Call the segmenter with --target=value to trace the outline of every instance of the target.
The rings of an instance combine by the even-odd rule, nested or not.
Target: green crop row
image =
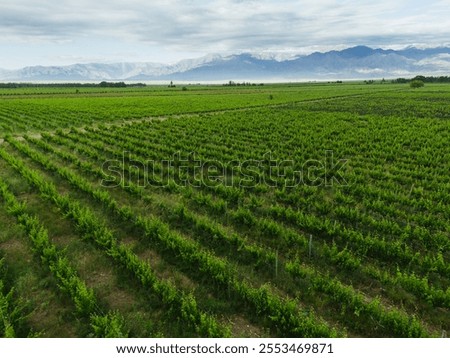
[[[80,233],[85,240],[92,240],[119,264],[133,274],[142,285],[151,289],[161,297],[162,301],[171,307],[172,311],[178,313],[178,317],[194,328],[200,336],[220,337],[228,335],[228,330],[222,327],[210,316],[200,311],[193,297],[178,290],[170,283],[159,279],[148,264],[142,261],[124,244],[120,244],[112,232],[87,208],[81,207],[77,201],[67,196],[60,195],[54,185],[46,180],[35,171],[28,168],[23,162],[0,149],[0,156],[13,167],[20,172],[23,177],[40,191],[42,197],[54,203],[68,217],[74,220]],[[79,181],[82,186],[85,182],[72,174],[72,185]],[[98,191],[99,198],[106,201],[106,196]],[[19,146],[21,144],[11,139],[12,143]],[[122,215],[129,215],[125,210],[121,210]],[[97,320],[97,325],[103,324],[103,320]]]
[[[382,270],[371,267],[361,266],[361,261],[346,248],[339,250],[335,244],[331,245],[315,243],[314,248],[315,255],[320,254],[323,258],[337,265],[342,269],[351,271],[358,270],[372,277],[382,278],[384,283],[390,283],[393,287],[399,284],[418,297],[426,298],[426,301],[436,306],[449,307],[450,290],[444,291],[440,289],[436,289],[429,285],[425,277],[418,277],[414,274],[403,273],[399,276],[393,276]],[[221,216],[226,215],[227,219],[235,222],[237,226],[242,225],[248,226],[252,231],[256,230],[261,235],[276,238],[276,247],[287,250],[295,244],[296,256],[301,252],[306,253],[308,244],[307,238],[292,231],[267,218],[259,219],[251,211],[242,208],[235,211],[226,209],[227,205],[218,205],[209,195],[196,194],[188,189],[184,190],[180,188],[176,190],[182,193],[188,199],[203,208],[207,207]],[[211,224],[205,225],[184,207],[179,207],[173,213],[181,224],[204,231],[206,226],[209,238],[216,238],[210,244],[226,241],[238,246],[240,252],[248,252],[248,257],[252,257],[272,268],[275,257],[272,253],[270,257],[257,252],[263,252],[258,248],[253,249],[234,236],[229,238]],[[56,150],[44,142],[30,138],[29,140],[49,151],[69,160],[83,170],[91,173],[101,179],[106,179],[107,175],[94,165],[80,160],[73,154]],[[129,181],[121,181],[118,185],[131,194],[151,203],[151,197],[140,187]],[[73,146],[72,149],[86,154],[96,159],[100,159],[98,153],[87,147]],[[47,139],[68,146],[68,142],[52,136],[46,136]],[[293,220],[293,214],[286,213],[285,219]],[[314,230],[315,226],[311,226],[308,230]],[[127,171],[133,171],[129,167]],[[272,207],[272,214],[275,207]]]
[[[212,280],[226,291],[231,290],[244,302],[252,307],[256,314],[268,315],[270,324],[280,335],[287,336],[297,335],[311,336],[335,336],[336,332],[320,321],[311,313],[305,318],[303,314],[298,314],[295,302],[282,299],[265,288],[253,288],[247,283],[238,279],[234,273],[233,267],[223,260],[202,249],[198,244],[189,242],[182,237],[170,231],[168,227],[157,218],[147,218],[133,214],[133,209],[128,206],[121,206],[115,200],[111,198],[107,191],[93,188],[87,181],[66,168],[59,168],[53,164],[44,156],[36,152],[15,140],[8,138],[9,142],[48,169],[57,172],[80,190],[84,191],[106,206],[114,213],[118,215],[124,220],[130,221],[138,228],[143,231],[147,238],[154,241],[161,249],[174,255],[181,261],[207,275]]]
[[[32,244],[32,248],[35,254],[40,257],[43,264],[48,267],[50,271],[57,280],[59,288],[71,298],[76,308],[78,314],[89,318],[93,335],[99,337],[125,337],[126,334],[121,322],[121,317],[114,313],[102,314],[93,291],[87,287],[83,280],[82,281],[68,261],[67,257],[51,243],[46,230],[40,223],[38,219],[26,213],[26,205],[18,201],[9,189],[7,184],[0,178],[0,194],[3,198],[6,204],[9,213],[15,217],[17,221],[25,230]],[[5,153],[1,150],[0,154],[2,157]]]

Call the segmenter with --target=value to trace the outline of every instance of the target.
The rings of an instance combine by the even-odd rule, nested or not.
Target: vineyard
[[[311,83],[236,87],[212,86],[117,88],[0,88],[0,336],[13,337],[446,337],[450,331],[450,87],[445,84],[427,84],[424,88],[412,89],[406,84]]]

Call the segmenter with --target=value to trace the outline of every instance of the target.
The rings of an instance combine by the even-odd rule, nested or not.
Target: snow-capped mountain
[[[256,54],[246,53],[234,55],[222,55],[214,54],[195,59],[185,60],[170,65],[154,63],[75,64],[68,66],[35,66],[13,71],[0,70],[0,81],[87,81],[120,80],[136,81],[155,80],[214,81],[241,80],[271,80],[332,79],[399,77],[421,75],[448,75],[450,71],[450,48],[445,47],[422,49],[411,47],[402,50],[382,49],[374,49],[364,46],[357,46],[339,51],[317,52],[307,55],[297,55],[293,53],[276,53],[264,52]]]

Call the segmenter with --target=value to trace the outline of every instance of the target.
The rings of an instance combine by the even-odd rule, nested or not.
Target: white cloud
[[[150,2],[146,0],[110,1],[71,0],[49,1],[17,0],[0,4],[0,50],[4,53],[8,46],[22,44],[22,51],[25,55],[30,44],[44,44],[50,52],[56,55],[97,58],[111,55],[103,46],[79,45],[107,40],[115,43],[115,52],[120,52],[120,47],[133,49],[148,55],[152,47],[155,59],[162,56],[154,52],[172,53],[175,61],[176,54],[219,52],[259,51],[290,51],[305,52],[304,48],[327,49],[360,44],[383,47],[408,45],[412,43],[422,43],[430,45],[442,44],[449,39],[450,31],[450,8],[448,0],[423,2],[402,0],[398,1],[317,0],[313,2],[301,0],[263,0],[259,1],[247,0],[170,0],[162,2]],[[7,62],[6,58],[0,60],[0,67]]]
[[[422,60],[417,63],[418,65],[431,68],[438,69],[441,71],[450,71],[450,54],[438,54],[438,55],[428,58]]]
[[[381,74],[385,73],[385,70],[378,68],[371,69],[369,68],[359,68],[361,69],[356,69],[355,72],[362,74]]]

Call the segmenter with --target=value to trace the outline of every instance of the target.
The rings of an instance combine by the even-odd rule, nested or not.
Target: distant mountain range
[[[28,67],[18,70],[0,70],[0,81],[149,81],[159,80],[188,81],[229,81],[282,80],[287,81],[304,80],[357,79],[411,77],[418,75],[450,75],[450,48],[445,47],[422,49],[411,47],[402,50],[376,49],[364,46],[357,46],[340,51],[318,52],[307,55],[299,55],[291,54],[281,57],[277,54],[259,53],[246,53],[225,56],[211,55],[191,60],[184,60],[172,65],[153,63],[75,64],[68,66],[38,66]]]

